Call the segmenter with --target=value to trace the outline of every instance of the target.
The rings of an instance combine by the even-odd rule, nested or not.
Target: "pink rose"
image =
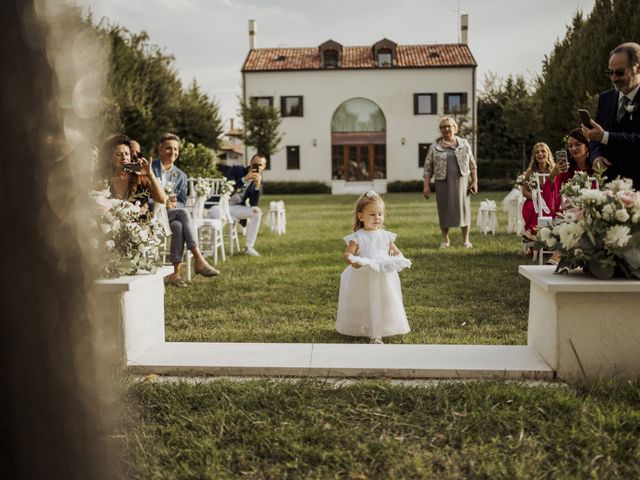
[[[616,194],[618,198],[625,207],[631,207],[636,201],[638,199],[637,192],[629,191],[618,191]]]

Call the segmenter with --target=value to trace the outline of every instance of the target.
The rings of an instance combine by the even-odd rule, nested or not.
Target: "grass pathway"
[[[340,274],[345,267],[341,257],[346,244],[340,239],[351,232],[352,211],[356,196],[306,195],[283,196],[287,209],[287,233],[279,237],[263,225],[256,245],[262,256],[258,258],[236,255],[217,265],[223,274],[214,280],[196,277],[188,289],[166,289],[166,327],[168,341],[324,343],[347,343],[364,341],[340,335],[334,330]],[[438,250],[439,234],[435,200],[425,201],[419,194],[397,193],[386,195],[388,230],[398,233],[397,245],[413,263],[413,267],[400,273],[406,310],[412,330],[410,334],[389,339],[393,343],[492,344],[526,344],[528,282],[517,273],[517,265],[529,261],[521,255],[519,238],[505,232],[506,216],[499,212],[500,233],[483,237],[474,226],[480,199],[489,198],[500,202],[505,193],[492,192],[472,198],[472,239],[475,249],[462,250],[459,229],[452,233],[452,249]],[[264,197],[261,204],[266,205],[275,198]]]

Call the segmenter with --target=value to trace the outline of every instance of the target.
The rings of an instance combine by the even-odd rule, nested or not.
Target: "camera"
[[[130,173],[134,173],[141,172],[141,164],[137,163],[127,163],[123,164],[122,169],[125,172]]]

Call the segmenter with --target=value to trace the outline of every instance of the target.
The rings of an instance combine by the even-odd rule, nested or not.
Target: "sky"
[[[477,62],[477,88],[481,89],[484,77],[490,72],[501,78],[520,73],[530,80],[540,73],[544,56],[551,52],[555,41],[564,37],[568,25],[578,9],[588,15],[595,0],[295,0],[74,0],[83,7],[91,9],[96,20],[105,18],[134,32],[145,31],[149,33],[151,42],[175,57],[174,65],[185,87],[195,78],[203,91],[216,100],[226,127],[230,118],[238,116],[238,96],[241,92],[241,68],[249,50],[248,19],[257,20],[257,48],[317,46],[330,38],[346,46],[370,45],[385,37],[399,44],[457,43],[459,39],[459,11],[469,14],[469,46]]]

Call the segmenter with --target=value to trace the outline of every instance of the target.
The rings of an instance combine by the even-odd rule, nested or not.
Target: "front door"
[[[386,149],[384,144],[365,144],[353,145],[345,144],[343,145],[334,145],[332,154],[333,172],[333,179],[343,179],[349,181],[370,181],[374,179],[382,179],[386,178]]]

